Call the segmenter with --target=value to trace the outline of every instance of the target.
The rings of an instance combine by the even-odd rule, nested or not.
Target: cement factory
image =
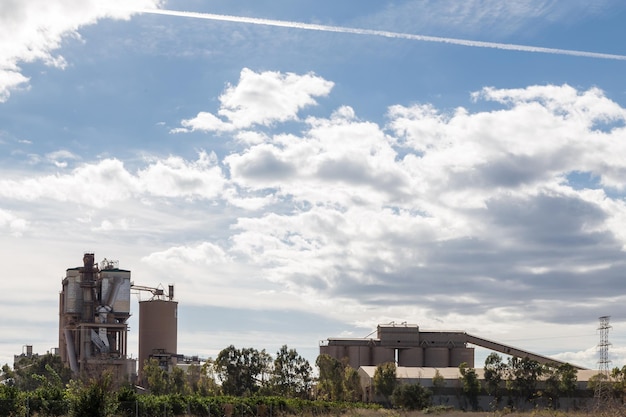
[[[474,368],[474,348],[467,345],[470,344],[516,357],[526,357],[543,364],[561,364],[561,361],[458,331],[420,331],[417,325],[404,323],[400,324],[391,323],[377,326],[377,338],[330,338],[320,344],[320,354],[327,354],[339,360],[347,358],[350,366],[355,369],[365,366],[375,366],[388,362],[393,362],[402,367],[417,367],[438,368],[457,367],[464,362],[470,367]],[[578,369],[586,369],[581,367],[574,366]]]
[[[59,339],[58,352],[63,363],[70,368],[74,375],[83,377],[98,376],[106,369],[119,381],[142,382],[142,368],[147,360],[155,359],[162,369],[170,371],[174,366],[183,364],[185,358],[177,353],[177,316],[178,302],[174,300],[174,286],[169,284],[168,289],[137,285],[131,281],[131,271],[119,268],[117,261],[104,260],[97,264],[93,253],[85,253],[82,266],[67,269],[62,284],[59,301]],[[393,361],[399,368],[415,369],[458,368],[462,362],[474,368],[474,345],[512,356],[527,357],[543,364],[561,364],[558,360],[488,340],[459,331],[421,331],[417,325],[392,323],[377,326],[377,338],[330,338],[320,343],[319,352],[347,362],[352,368],[359,370]],[[138,336],[138,359],[130,358],[128,354],[128,321],[131,315],[131,292],[149,292],[149,299],[139,301]],[[574,366],[581,371],[585,368]]]
[[[120,269],[116,261],[103,260],[99,265],[95,263],[94,253],[86,253],[83,258],[83,266],[67,269],[59,299],[59,347],[58,351],[63,363],[71,369],[74,375],[89,376],[100,375],[106,368],[119,380],[136,381],[138,376],[141,381],[141,370],[146,360],[155,358],[163,369],[171,369],[177,362],[177,310],[178,304],[174,299],[174,285],[169,285],[167,293],[161,288],[155,288],[136,285],[131,281],[131,271]],[[130,309],[131,291],[148,291],[151,295],[149,299],[139,302],[139,342],[138,346],[139,374],[137,376],[137,360],[128,357],[128,320],[131,315]]]

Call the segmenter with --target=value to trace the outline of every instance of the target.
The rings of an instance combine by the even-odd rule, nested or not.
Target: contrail
[[[430,42],[444,43],[472,47],[487,48],[517,51],[563,55],[602,59],[626,60],[626,55],[621,55],[562,49],[541,47],[513,44],[478,41],[441,37],[419,35],[386,31],[345,27],[277,20],[206,13],[157,9],[135,10],[139,13],[144,13],[212,20],[280,27],[329,32],[376,36]]]

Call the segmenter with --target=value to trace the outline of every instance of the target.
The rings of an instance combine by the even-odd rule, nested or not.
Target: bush
[[[110,376],[105,374],[102,378],[92,380],[86,385],[76,381],[72,381],[68,390],[70,417],[83,417],[87,416],[94,417],[109,417],[115,412],[118,404],[117,399],[114,394],[110,391]]]
[[[409,410],[420,410],[429,406],[431,402],[431,392],[420,384],[401,384],[395,388],[392,397],[392,404],[394,407]]]
[[[20,414],[20,410],[19,391],[16,387],[0,384],[0,416],[14,416]]]

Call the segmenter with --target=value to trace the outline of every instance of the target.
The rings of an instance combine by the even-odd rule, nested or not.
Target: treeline
[[[142,389],[113,379],[107,372],[95,379],[71,379],[71,371],[62,365],[60,357],[52,355],[21,357],[13,369],[3,366],[0,387],[0,416],[34,415],[51,416],[108,416],[115,415],[142,416],[165,415],[230,416],[273,416],[276,412],[300,414],[306,411],[314,415],[343,410],[352,407],[372,407],[362,403],[362,399],[378,402],[387,407],[410,410],[448,404],[441,399],[454,397],[464,409],[486,409],[484,397],[488,397],[488,409],[546,407],[558,409],[563,398],[588,396],[601,383],[611,398],[622,402],[626,387],[626,367],[613,370],[610,376],[593,378],[584,393],[578,389],[576,369],[568,364],[543,365],[531,359],[511,357],[506,363],[496,352],[489,355],[484,363],[484,377],[480,378],[475,369],[463,364],[459,367],[459,380],[444,379],[437,371],[427,387],[397,378],[395,363],[380,364],[376,369],[371,389],[364,393],[358,371],[349,365],[328,355],[319,355],[315,364],[319,372],[315,378],[311,364],[295,350],[284,346],[273,356],[265,351],[252,348],[236,348],[232,344],[204,363],[164,370],[157,361],[147,361],[142,368]]]
[[[461,408],[475,411],[488,408],[493,411],[500,409],[520,409],[547,408],[555,410],[560,408],[560,400],[578,395],[585,397],[589,397],[589,389],[585,389],[583,393],[577,391],[577,369],[568,364],[543,364],[528,358],[511,357],[505,363],[500,355],[493,353],[486,358],[483,370],[484,374],[482,380],[475,369],[463,362],[459,367],[459,381],[445,380],[437,370],[428,389],[418,384],[406,384],[396,378],[396,367],[393,362],[377,366],[373,380],[374,391],[392,407],[401,408],[419,409],[429,406],[434,402],[445,403],[445,397],[456,397]],[[482,407],[479,401],[481,397],[485,400]]]
[[[554,409],[560,408],[560,398],[568,398],[581,393],[577,393],[577,369],[568,363],[556,364],[542,364],[533,359],[513,357],[504,362],[501,356],[492,352],[485,360],[484,369],[484,387],[478,378],[474,370],[462,364],[460,368],[462,391],[470,407],[474,410],[478,408],[478,395],[487,395],[492,398],[491,407],[495,409],[503,407],[512,408],[526,408],[539,404]],[[587,391],[582,396],[587,396]]]
[[[115,381],[109,372],[93,379],[72,379],[70,370],[62,364],[59,356],[47,355],[20,358],[13,369],[3,365],[0,387],[0,416],[90,416],[97,417],[120,416],[171,416],[182,415],[232,417],[268,417],[287,414],[299,415],[304,413],[313,415],[338,414],[350,408],[374,408],[378,406],[342,401],[317,400],[312,367],[296,350],[283,346],[273,357],[264,350],[249,348],[238,349],[231,345],[220,352],[216,358],[199,365],[189,365],[186,371],[176,366],[169,372],[161,368],[157,361],[149,361],[143,366],[144,390],[126,382]]]
[[[239,349],[232,345],[219,352],[215,359],[210,359],[200,365],[190,364],[186,371],[179,367],[175,367],[169,372],[161,368],[155,359],[143,365],[143,381],[149,392],[155,395],[170,393],[183,395],[194,394],[205,396],[223,395],[240,397],[257,395],[307,399],[311,398],[314,380],[312,366],[294,349],[290,349],[284,344],[274,358],[264,350],[249,348]]]

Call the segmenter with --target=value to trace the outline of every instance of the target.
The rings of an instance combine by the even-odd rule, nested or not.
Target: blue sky
[[[59,1],[27,0],[0,5],[0,247],[4,268],[0,362],[6,363],[28,343],[41,353],[57,345],[58,295],[66,268],[79,266],[84,251],[118,261],[141,286],[175,283],[180,304],[179,353],[209,357],[230,344],[274,351],[286,343],[314,361],[319,341],[330,336],[367,336],[380,323],[408,321],[429,330],[459,330],[595,368],[598,316],[611,315],[611,358],[617,367],[626,363],[624,292],[626,197],[626,86],[625,5],[616,0],[588,2],[575,0],[479,1],[201,1]],[[467,45],[376,35],[373,31],[463,40]],[[265,24],[235,22],[229,16],[271,20]],[[132,325],[129,351],[136,353],[136,321]],[[328,26],[357,29],[356,33],[330,32]],[[188,17],[168,15],[168,10],[197,13]]]

